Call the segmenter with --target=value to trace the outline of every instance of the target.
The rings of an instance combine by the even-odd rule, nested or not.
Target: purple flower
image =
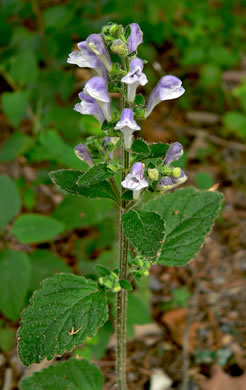
[[[129,53],[131,53],[137,50],[138,46],[143,42],[143,33],[140,28],[140,27],[137,23],[133,23],[130,25],[131,31],[131,33],[128,39],[127,40],[129,48]]]
[[[128,85],[128,101],[130,102],[134,102],[137,87],[140,85],[144,86],[148,81],[146,75],[142,72],[143,68],[143,61],[137,57],[130,62],[130,70],[120,81]]]
[[[77,47],[81,50],[75,51],[69,54],[69,58],[67,60],[68,63],[77,65],[80,67],[85,67],[95,69],[99,76],[103,77],[106,80],[108,80],[108,75],[107,70],[105,66],[101,60],[88,48],[86,42],[85,41],[78,43]]]
[[[86,41],[87,45],[91,51],[93,51],[99,59],[103,62],[109,72],[112,68],[112,64],[110,56],[106,48],[103,40],[101,35],[99,34],[91,34],[87,39]]]
[[[111,121],[110,102],[109,94],[108,94],[106,81],[101,77],[96,76],[96,77],[91,78],[85,85],[84,90],[85,94],[89,95],[91,97],[96,100],[97,103],[100,107],[107,121]]]
[[[171,75],[167,75],[167,76],[162,77],[158,83],[153,90],[150,96],[149,97],[146,107],[146,113],[145,117],[147,118],[150,114],[155,106],[161,102],[162,101],[173,99],[177,98],[184,94],[185,90],[182,86],[182,84],[181,80],[176,77]]]
[[[122,187],[133,191],[133,195],[134,199],[138,198],[140,194],[142,189],[148,187],[148,183],[146,179],[144,177],[144,172],[145,166],[142,162],[137,162],[133,164],[133,165],[130,172],[121,183]]]
[[[187,176],[181,168],[180,170],[180,175],[177,177],[172,176],[170,177],[166,176],[161,179],[157,186],[157,190],[158,190],[163,193],[176,187],[185,182],[188,178]]]
[[[124,144],[126,149],[130,149],[132,143],[133,133],[135,131],[141,130],[141,129],[137,124],[134,119],[134,114],[132,110],[127,108],[122,111],[120,122],[119,120],[114,128],[114,129],[119,130],[122,132],[124,139]]]
[[[183,154],[183,146],[178,142],[174,142],[176,143],[171,144],[169,148],[163,161],[163,165],[170,165],[173,161],[177,161]]]
[[[81,102],[76,104],[74,108],[74,110],[81,113],[81,114],[88,115],[92,115],[102,124],[105,119],[104,115],[101,109],[97,103],[95,99],[87,95],[83,92],[81,92],[80,94],[79,92],[79,97],[81,100]]]
[[[79,145],[75,146],[74,151],[77,157],[88,164],[91,167],[95,166],[92,158],[85,145],[81,144],[77,144]]]

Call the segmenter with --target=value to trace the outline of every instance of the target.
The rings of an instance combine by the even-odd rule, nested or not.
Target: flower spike
[[[99,76],[103,77],[106,80],[108,80],[108,73],[106,68],[102,61],[88,48],[85,41],[78,43],[78,45],[79,51],[73,51],[73,52],[69,54],[69,59],[68,57],[67,62],[71,64],[75,64],[80,67],[85,67],[95,69]]]
[[[85,145],[81,144],[77,144],[79,145],[75,146],[74,151],[77,157],[88,164],[91,168],[92,166],[93,168],[94,164],[93,160],[88,150]]]
[[[104,79],[101,77],[96,76],[96,77],[91,78],[85,85],[84,89],[84,93],[95,99],[97,103],[100,107],[107,121],[111,121],[110,102],[109,94],[108,93],[107,89],[107,85]]]
[[[142,72],[143,68],[143,61],[138,58],[134,58],[130,63],[130,70],[120,81],[128,85],[128,101],[130,102],[134,102],[136,94],[136,90],[139,85],[144,86],[148,81],[146,75]]]
[[[184,94],[185,90],[182,86],[182,84],[181,80],[174,76],[170,75],[161,78],[160,80],[153,90],[148,100],[146,107],[146,113],[145,117],[147,118],[150,114],[156,105],[160,103],[162,101],[174,99],[179,97]]]
[[[137,162],[133,164],[133,165],[130,172],[121,183],[122,187],[133,191],[133,195],[134,199],[138,199],[142,189],[148,187],[148,183],[146,179],[144,177],[144,172],[145,166],[142,162]]]
[[[128,39],[127,40],[129,48],[129,53],[135,52],[140,44],[143,42],[143,33],[140,27],[137,23],[133,23],[130,25],[131,31],[131,33]]]
[[[134,114],[132,110],[130,109],[124,109],[121,114],[121,119],[117,123],[114,129],[119,130],[122,132],[124,139],[124,144],[126,149],[130,149],[132,144],[133,132],[141,130],[140,125],[139,127],[134,119]]]
[[[95,53],[98,58],[103,62],[109,72],[112,68],[112,64],[110,56],[105,46],[102,36],[99,34],[91,34],[87,39],[86,41],[87,45],[91,51]]]
[[[81,102],[76,104],[74,108],[74,110],[81,113],[82,114],[89,115],[93,115],[100,123],[101,124],[105,121],[105,117],[101,109],[97,103],[95,99],[87,95],[83,92],[81,92],[80,94],[79,92],[79,97],[81,100]]]

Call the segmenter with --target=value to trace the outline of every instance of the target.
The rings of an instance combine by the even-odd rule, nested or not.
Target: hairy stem
[[[126,375],[126,335],[127,313],[127,291],[122,289],[117,293],[116,302],[117,313],[116,318],[116,333],[117,337],[116,354],[116,371],[118,390],[127,390]],[[121,217],[124,212],[126,205],[127,201],[121,199],[120,210],[120,245],[119,268],[119,279],[127,279],[128,267],[128,240],[123,230],[121,221]],[[122,159],[124,169],[122,173],[122,178],[123,180],[129,169],[129,152],[124,149],[124,146],[122,146]],[[123,193],[123,187],[120,193]]]

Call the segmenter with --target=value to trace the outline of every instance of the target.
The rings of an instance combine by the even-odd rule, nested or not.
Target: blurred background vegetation
[[[113,268],[116,263],[117,250],[115,243],[117,232],[115,228],[116,211],[111,201],[74,198],[58,192],[50,182],[48,172],[63,167],[81,169],[81,162],[74,156],[73,147],[87,137],[100,133],[99,125],[94,118],[81,115],[72,110],[84,83],[90,76],[90,71],[66,64],[68,55],[79,41],[85,40],[88,35],[99,32],[104,25],[111,21],[125,25],[137,21],[144,33],[144,44],[140,45],[139,56],[149,61],[145,68],[149,81],[142,93],[147,96],[160,77],[171,73],[182,79],[186,92],[181,99],[161,104],[144,124],[140,135],[151,141],[169,142],[179,140],[184,144],[187,151],[184,155],[182,163],[190,173],[190,183],[206,190],[217,183],[226,187],[235,186],[245,191],[245,161],[241,155],[246,149],[246,0],[174,0],[170,1],[156,0],[93,0],[2,0],[0,19],[0,79],[1,101],[0,126],[0,236],[0,350],[11,351],[15,343],[15,334],[21,309],[26,305],[31,294],[38,286],[41,280],[55,272],[72,272],[94,276],[94,265],[98,262]],[[133,336],[133,323],[148,324],[151,320],[148,305],[148,290],[143,286],[143,293],[130,298],[129,335]],[[79,354],[98,358],[102,357],[112,330],[112,325],[110,321]],[[181,297],[168,307],[175,307],[177,301],[186,306],[190,294],[181,289]]]

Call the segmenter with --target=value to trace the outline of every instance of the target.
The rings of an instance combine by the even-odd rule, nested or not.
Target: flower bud
[[[120,291],[121,289],[121,287],[119,283],[117,282],[114,286],[112,290],[112,291],[116,293]]]
[[[101,284],[103,287],[104,283],[104,278],[102,277],[101,276],[98,280],[99,284]]]
[[[159,171],[155,168],[151,169],[148,169],[148,175],[150,178],[151,179],[155,181],[158,180],[159,176]]]
[[[128,49],[127,44],[125,44],[122,40],[119,39],[115,40],[114,40],[111,46],[111,51],[121,56],[127,55],[128,53]]]
[[[174,169],[173,167],[172,176],[175,178],[179,178],[181,174],[181,168],[177,167],[175,167]]]
[[[111,280],[106,280],[104,283],[105,286],[110,289],[113,287],[113,284]]]

